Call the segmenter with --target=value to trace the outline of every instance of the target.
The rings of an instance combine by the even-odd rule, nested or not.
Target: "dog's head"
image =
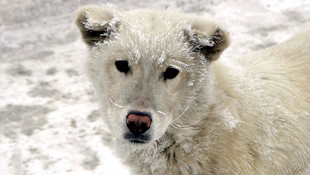
[[[174,134],[175,128],[181,129],[193,121],[199,119],[190,116],[197,116],[199,109],[204,98],[204,91],[208,70],[208,64],[217,59],[230,42],[227,33],[213,23],[200,17],[182,15],[171,10],[159,11],[153,10],[119,11],[105,7],[87,6],[79,9],[76,22],[81,32],[84,41],[89,47],[90,55],[87,66],[89,75],[104,112],[104,117],[114,137],[124,143],[147,145],[151,144],[163,137],[167,133]]]

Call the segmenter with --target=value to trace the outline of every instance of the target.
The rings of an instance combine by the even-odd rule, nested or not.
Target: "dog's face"
[[[207,73],[208,63],[216,59],[228,45],[229,40],[226,33],[214,24],[196,17],[186,17],[170,11],[151,11],[143,10],[124,12],[109,9],[102,7],[89,6],[80,9],[78,13],[77,24],[81,31],[84,40],[90,48],[90,56],[87,67],[89,76],[94,86],[103,110],[105,119],[113,136],[123,143],[149,145],[160,139],[165,133],[170,132],[170,128],[182,123],[182,116],[192,105],[196,105],[199,97],[197,93],[204,85]]]

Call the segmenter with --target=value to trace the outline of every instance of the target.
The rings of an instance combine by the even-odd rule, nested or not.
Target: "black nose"
[[[130,132],[136,136],[138,136],[144,133],[150,128],[152,121],[150,115],[150,114],[142,112],[131,112],[127,115],[126,122],[127,126]]]

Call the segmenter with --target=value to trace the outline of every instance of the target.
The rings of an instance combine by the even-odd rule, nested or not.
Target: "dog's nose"
[[[151,119],[149,114],[141,112],[131,112],[133,113],[129,113],[126,120],[127,126],[131,133],[132,133],[137,136],[142,134],[144,133],[150,128],[151,124]]]

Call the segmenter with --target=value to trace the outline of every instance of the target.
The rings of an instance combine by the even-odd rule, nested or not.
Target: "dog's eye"
[[[118,71],[121,72],[125,73],[126,75],[130,70],[130,68],[128,64],[128,61],[124,60],[117,60],[116,62],[115,60],[115,65]]]
[[[168,67],[164,73],[163,72],[163,76],[165,80],[169,79],[173,79],[174,78],[178,75],[179,71],[178,69],[172,67]]]

